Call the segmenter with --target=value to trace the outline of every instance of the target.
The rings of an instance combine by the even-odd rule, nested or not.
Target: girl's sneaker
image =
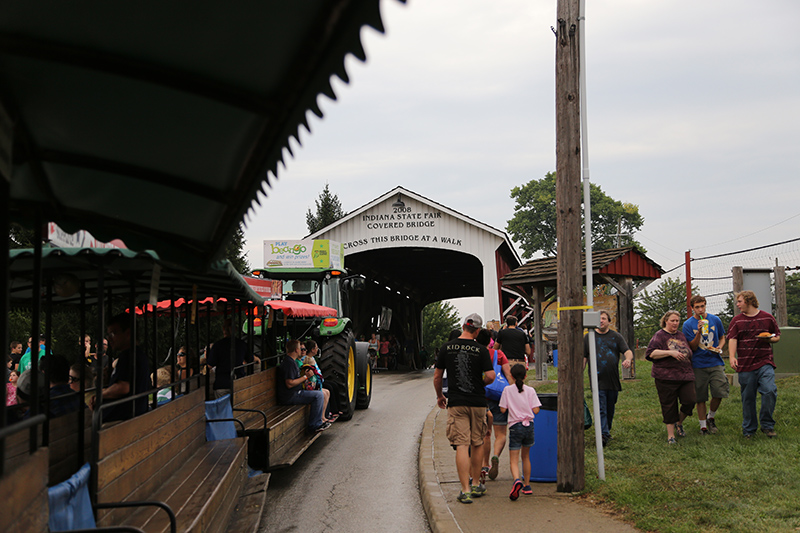
[[[471,504],[472,502],[471,493],[468,493],[460,492],[458,498],[457,496],[457,501],[461,503],[467,504]]]
[[[524,485],[521,490],[522,494],[528,495],[532,495],[532,489],[530,485]]]
[[[481,485],[485,485],[487,476],[489,471],[489,467],[482,467],[479,480]]]
[[[515,481],[511,491],[508,497],[513,501],[517,500],[521,491],[523,487],[523,483],[520,479],[515,480]]]

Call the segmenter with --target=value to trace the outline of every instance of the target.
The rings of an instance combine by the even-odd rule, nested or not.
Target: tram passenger
[[[223,338],[213,344],[207,359],[207,365],[215,369],[215,378],[213,387],[215,396],[217,399],[231,393],[232,388],[231,371],[231,343],[234,343],[234,368],[243,365],[247,358],[247,344],[242,340],[237,338],[232,340],[232,318],[226,318],[223,322]],[[244,369],[238,369],[235,374],[237,378],[245,376]],[[252,362],[252,356],[250,359],[246,362]]]
[[[186,346],[181,346],[178,351],[177,356],[177,361],[178,379],[181,380],[186,379],[194,374],[194,368],[191,367],[190,361],[194,360],[194,351]]]
[[[95,372],[97,355],[99,353],[102,342],[102,351],[103,355],[102,359],[103,377],[103,383],[108,383],[110,377],[109,372],[109,355],[108,340],[104,338],[97,341],[94,346],[94,350],[89,355],[86,360],[86,364]]]
[[[194,351],[186,346],[181,346],[177,353],[176,369],[177,371],[177,380],[183,380],[191,377],[194,373]],[[189,383],[182,383],[180,389],[181,393],[186,393],[189,389]]]
[[[81,398],[71,388],[69,384],[70,370],[70,365],[67,359],[61,355],[53,354],[49,354],[42,359],[42,367],[46,376],[49,372],[50,385],[49,394],[50,398],[49,405],[49,412],[51,418],[59,417],[78,410],[82,403]]]
[[[172,380],[171,377],[171,370],[167,367],[159,367],[156,372],[156,383],[158,388],[157,397],[157,401],[159,405],[171,401],[172,397],[172,390],[169,386]]]
[[[287,352],[278,368],[277,377],[277,393],[279,405],[300,405],[311,404],[311,410],[307,427],[310,432],[321,432],[331,426],[329,422],[323,422],[323,408],[324,396],[321,391],[310,390],[303,390],[303,385],[310,380],[313,373],[309,368],[302,376],[296,362],[301,356],[301,348],[300,341],[294,339],[287,342],[286,348]]]
[[[17,384],[17,404],[7,410],[8,421],[14,423],[31,417],[31,405],[34,403],[33,398],[33,382],[36,377],[30,369],[20,374]],[[46,387],[44,375],[42,372],[38,372],[37,386],[38,388],[38,413],[44,412],[44,400],[45,396],[44,391]]]
[[[135,368],[131,349],[133,345],[130,328],[130,318],[128,314],[122,313],[112,317],[107,326],[107,331],[109,343],[117,356],[117,360],[109,380],[109,385],[102,390],[103,402],[109,402],[147,391],[151,388],[148,357],[143,349],[136,349]],[[134,399],[134,409],[126,402],[103,410],[103,422],[129,419],[133,416],[144,414],[148,410],[147,395]],[[93,409],[97,403],[94,396],[89,407]],[[135,380],[135,391],[131,386]]]
[[[83,369],[85,377],[84,381],[85,383],[85,396],[84,400],[87,407],[90,403],[91,399],[94,395],[94,391],[89,391],[94,385],[94,368],[87,366]],[[69,377],[69,384],[71,389],[76,392],[80,392],[80,379],[82,363],[78,363],[70,366]]]
[[[341,413],[340,411],[338,397],[339,389],[337,384],[333,381],[324,379],[315,358],[319,353],[319,345],[313,340],[309,340],[305,342],[305,357],[303,361],[303,365],[310,364],[315,368],[315,375],[319,381],[325,397],[323,413],[323,421],[332,422],[336,421]]]

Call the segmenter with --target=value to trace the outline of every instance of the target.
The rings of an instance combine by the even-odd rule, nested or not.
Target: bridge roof
[[[434,207],[451,216],[464,222],[503,239],[509,247],[511,251],[516,259],[518,264],[521,264],[521,260],[511,244],[511,242],[506,233],[504,232],[432,200],[424,196],[398,185],[397,187],[354,210],[346,216],[330,225],[306,237],[307,238],[316,238],[320,235],[329,231],[337,227],[348,223],[370,209],[392,198],[405,196],[416,200],[424,204]]]

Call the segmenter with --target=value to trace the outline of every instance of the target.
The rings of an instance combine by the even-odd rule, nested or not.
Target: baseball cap
[[[463,325],[470,326],[476,328],[482,328],[483,324],[483,320],[482,320],[481,316],[476,313],[474,313],[467,316],[464,321]]]

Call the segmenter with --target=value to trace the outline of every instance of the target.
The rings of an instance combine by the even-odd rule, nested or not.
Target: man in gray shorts
[[[720,319],[716,316],[706,312],[706,299],[699,295],[694,295],[690,301],[694,315],[685,321],[682,331],[693,351],[692,362],[695,376],[696,398],[696,403],[701,435],[716,434],[718,430],[715,421],[715,414],[720,405],[723,398],[727,398],[729,394],[729,384],[724,371],[724,362],[721,355],[726,338],[724,328]],[[706,408],[710,389],[712,397],[708,412]]]

